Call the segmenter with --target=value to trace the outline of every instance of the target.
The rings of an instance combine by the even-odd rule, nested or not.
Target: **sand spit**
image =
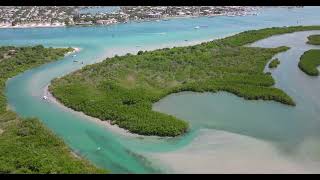
[[[150,157],[158,161],[162,166],[169,167],[173,171],[170,173],[245,173],[317,173],[316,169],[310,167],[310,162],[303,162],[286,157],[271,144],[270,143],[242,135],[216,130],[202,129],[197,137],[190,144],[183,148],[172,152],[150,154]]]

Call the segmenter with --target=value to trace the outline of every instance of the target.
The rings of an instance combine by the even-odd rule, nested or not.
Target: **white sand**
[[[47,96],[47,101],[48,101],[55,104],[61,108],[81,117],[83,117],[91,121],[99,124],[111,131],[116,133],[120,135],[133,137],[137,137],[141,136],[142,138],[142,135],[135,134],[130,132],[129,131],[119,127],[119,126],[110,124],[110,121],[103,121],[97,118],[92,117],[87,115],[82,112],[76,111],[72,109],[65,106],[60,102],[52,95],[48,89],[48,84],[44,89],[44,95]]]
[[[67,56],[81,51],[81,49],[77,47],[72,47],[74,50],[65,54],[65,56]]]
[[[308,162],[304,162],[292,159],[279,152],[272,144],[253,138],[237,134],[216,130],[202,129],[199,134],[190,144],[183,148],[174,152],[158,153],[151,154],[150,157],[160,164],[160,166],[169,167],[173,172],[171,173],[315,173],[320,170],[317,169]]]

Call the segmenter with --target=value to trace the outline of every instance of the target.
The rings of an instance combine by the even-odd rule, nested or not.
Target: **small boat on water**
[[[77,60],[73,60],[73,62],[79,62]]]
[[[195,26],[194,29],[199,29],[201,27],[199,26]]]
[[[97,149],[98,151],[102,149],[100,148],[99,146]]]
[[[45,100],[47,100],[49,98],[46,96],[41,97]]]
[[[76,57],[76,55],[72,55],[72,57]]]

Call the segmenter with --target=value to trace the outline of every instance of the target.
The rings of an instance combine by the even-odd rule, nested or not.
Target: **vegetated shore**
[[[136,133],[133,133],[128,130],[124,128],[119,127],[117,124],[112,124],[110,120],[104,121],[100,119],[90,116],[86,115],[84,112],[78,111],[66,106],[56,98],[52,94],[49,89],[50,84],[48,84],[43,90],[43,95],[46,96],[48,101],[55,104],[61,108],[80,117],[83,117],[88,120],[104,127],[119,135],[130,137],[152,137],[152,136],[141,135]],[[171,48],[178,46],[178,47],[182,47],[200,44],[200,43],[209,42],[214,40],[218,38],[210,38],[210,39],[202,41],[200,40],[186,41],[169,45],[160,45],[160,47],[159,46],[149,47],[141,49],[137,49],[135,48],[123,50],[118,49],[114,49],[112,50],[112,54],[106,54],[103,58],[112,57],[116,55],[124,55],[129,52],[132,53],[136,53],[141,50],[148,51],[156,50],[160,48]],[[67,53],[66,56],[81,51],[81,49],[76,47],[71,47],[75,50]],[[231,33],[219,38],[227,37],[235,34],[237,33]],[[161,137],[159,136],[153,135],[155,136],[154,137]]]
[[[320,65],[320,50],[318,49],[313,49],[306,51],[300,58],[300,60],[298,64],[298,67],[305,73],[310,76],[318,76],[319,74],[318,66]]]
[[[194,47],[196,48],[204,46],[209,47],[218,48],[218,50],[222,48],[222,50],[233,48],[237,51],[244,50],[244,53],[246,53],[247,48],[240,48],[246,45],[271,36],[299,31],[315,30],[320,29],[320,26],[295,26],[293,27],[267,28],[259,30],[253,30],[247,31],[228,37],[210,42],[203,43]],[[231,84],[227,85],[226,89],[220,88],[218,83],[218,87],[210,87],[207,91],[205,86],[201,86],[199,90],[195,89],[191,86],[186,88],[182,88],[181,91],[200,91],[198,92],[209,91],[215,92],[218,91],[232,91],[230,92],[247,99],[256,99],[273,100],[281,102],[285,104],[292,105],[296,105],[290,97],[280,90],[275,88],[267,89],[266,88],[274,83],[272,79],[268,79],[271,77],[264,75],[264,84],[261,84],[260,80],[254,78],[251,82],[247,82],[247,78],[245,83],[248,83],[259,87],[259,91],[262,90],[261,94],[262,93],[266,93],[266,97],[260,95],[256,93],[254,89],[249,89],[249,93],[250,92],[254,93],[254,95],[247,95],[239,89],[235,89],[236,91],[235,93],[233,87]],[[272,56],[277,53],[287,49],[283,46],[282,48],[260,49],[254,48],[251,50],[257,50],[266,53],[258,66],[258,70],[263,70],[267,63],[264,61],[271,59]],[[122,59],[137,57],[139,56],[139,52],[138,55],[134,55],[116,56],[111,59],[108,59],[102,63],[110,64],[110,61],[115,62],[127,62],[125,61],[119,61]],[[175,135],[167,135],[155,133],[155,134],[149,132],[147,133],[141,133],[138,131],[132,131],[125,126],[121,126],[119,127],[127,129],[131,132],[144,135],[167,136],[177,136]],[[148,52],[142,52],[142,55],[165,51],[170,51],[173,49],[165,49],[167,48]],[[89,70],[89,66],[68,75],[70,81],[70,77],[72,74],[79,73],[85,70]],[[56,85],[56,81],[60,81],[60,79],[64,79],[67,76],[54,80],[54,84]],[[97,63],[100,65],[90,65],[90,68],[97,66],[101,67],[101,63]],[[172,93],[176,92],[180,92],[179,88],[178,90],[168,91]],[[59,97],[60,93],[57,98],[63,102],[64,98]],[[185,48],[188,50],[194,48],[190,46]],[[109,84],[110,88],[115,88],[116,86]],[[84,111],[85,115],[86,114],[97,117],[91,114],[91,115]],[[102,106],[106,111],[107,106]],[[77,111],[83,111],[80,109],[74,109]],[[156,99],[163,97],[163,95],[160,97],[156,97]],[[108,120],[108,116],[103,120]],[[240,85],[235,83],[236,87]],[[77,94],[77,92],[73,92],[72,94]],[[131,103],[126,101],[123,103]],[[172,48],[175,49],[182,49],[180,48]],[[57,96],[56,92],[53,93]],[[242,86],[238,87],[242,89]],[[210,88],[214,88],[211,91]],[[198,88],[200,87],[196,86],[194,86]],[[236,92],[239,90],[241,92]],[[255,86],[249,87],[252,88]],[[250,53],[256,54],[252,52]],[[111,123],[114,124],[115,122]]]
[[[53,103],[57,105],[60,108],[67,111],[72,113],[78,116],[86,118],[86,119],[98,124],[102,126],[107,128],[107,129],[120,135],[134,137],[143,137],[143,135],[141,135],[129,132],[129,131],[123,128],[121,128],[117,125],[115,124],[111,124],[111,121],[103,121],[97,118],[89,116],[82,112],[78,111],[76,111],[66,106],[65,106],[57,99],[52,95],[48,88],[49,85],[47,85],[44,89],[44,95],[47,96],[47,100],[51,103]]]
[[[307,44],[316,45],[320,45],[320,35],[318,34],[314,35],[311,35],[307,37],[308,39]]]
[[[35,67],[51,62],[56,61],[70,53],[78,51],[78,48],[45,48],[41,45],[36,46],[19,47],[9,46],[2,46],[0,49],[1,58],[0,65],[0,74],[2,75],[0,79],[0,157],[0,173],[104,173],[108,172],[93,165],[86,160],[76,155],[64,142],[42,123],[37,118],[23,118],[8,108],[6,99],[4,93],[5,83],[8,79]]]

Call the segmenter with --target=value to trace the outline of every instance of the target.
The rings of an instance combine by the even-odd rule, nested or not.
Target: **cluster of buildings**
[[[65,25],[65,21],[73,18],[72,12],[74,8],[66,6],[62,7],[52,6],[0,6],[0,26],[13,26],[11,27],[18,26],[60,26]]]
[[[206,16],[229,15],[229,16],[242,15],[247,15],[253,12],[258,9],[258,7],[244,6],[128,6],[124,7],[121,7],[121,11],[129,15],[129,19],[132,20],[158,19],[174,17],[185,17]]]
[[[121,6],[117,8],[117,10],[110,12],[105,12],[91,13],[88,11],[84,12],[80,11],[83,9],[90,10],[99,7],[79,6],[0,6],[0,27],[24,27],[37,26],[41,27],[62,26],[85,25],[108,25],[118,23],[126,23],[129,21],[138,21],[161,20],[159,19],[168,20],[169,18],[180,17],[213,16],[223,15],[228,16],[234,16],[255,15],[256,11],[260,7],[244,6]],[[101,8],[109,8],[107,7],[100,7]]]
[[[229,16],[237,16],[248,15],[258,9],[258,7],[244,6],[121,6],[117,11],[113,12],[101,12],[94,14],[88,13],[80,13],[79,9],[75,9],[75,15],[73,19],[75,25],[101,24],[125,23],[129,21],[142,21],[155,20],[166,19],[176,17],[185,17],[208,16],[226,15]]]

